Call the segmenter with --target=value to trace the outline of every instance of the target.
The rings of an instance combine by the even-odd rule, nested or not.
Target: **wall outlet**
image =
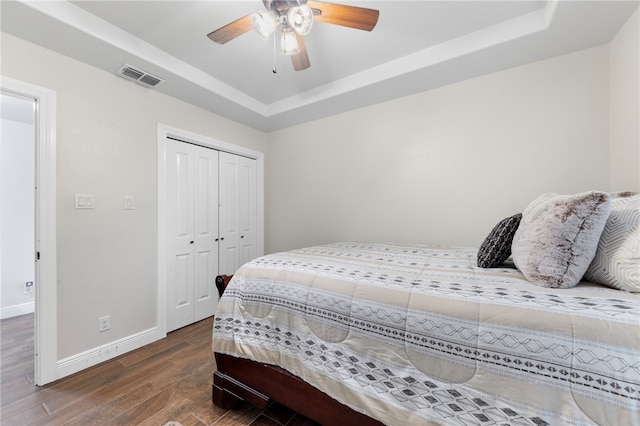
[[[103,332],[109,330],[110,328],[110,316],[108,315],[99,318],[99,332]]]
[[[25,282],[24,290],[24,294],[29,294],[33,293],[34,285],[33,281],[27,281],[29,282]]]

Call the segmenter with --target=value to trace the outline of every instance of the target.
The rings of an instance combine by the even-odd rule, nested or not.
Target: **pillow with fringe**
[[[569,288],[578,284],[584,275],[595,255],[599,240],[611,209],[611,196],[606,192],[590,191],[573,195],[544,194],[537,198],[524,210],[522,219],[513,239],[512,248],[513,262],[529,281],[537,285],[550,288]]]

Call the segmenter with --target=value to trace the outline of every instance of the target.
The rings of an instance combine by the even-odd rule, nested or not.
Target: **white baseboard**
[[[80,371],[98,364],[166,337],[166,333],[161,333],[157,327],[149,329],[107,344],[66,358],[58,361],[58,379]]]
[[[4,307],[0,308],[0,319],[4,319],[26,314],[34,313],[35,309],[35,302],[31,301],[26,303]]]

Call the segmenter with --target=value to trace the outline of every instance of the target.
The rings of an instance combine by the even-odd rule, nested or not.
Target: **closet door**
[[[220,206],[220,274],[233,274],[242,264],[257,257],[257,235],[256,231],[257,223],[257,165],[255,160],[241,156],[220,152],[220,190],[219,194]]]
[[[199,321],[214,314],[219,297],[215,285],[215,277],[218,273],[219,266],[218,224],[218,151],[194,145],[195,160],[196,158],[194,187],[195,193],[195,224],[194,254],[195,265],[194,302],[195,306],[194,321]]]
[[[166,283],[167,331],[171,331],[212,315],[217,304],[217,294],[214,283],[218,268],[218,245],[216,241],[218,232],[218,190],[218,153],[219,152],[167,138],[166,196],[167,234],[167,260]]]

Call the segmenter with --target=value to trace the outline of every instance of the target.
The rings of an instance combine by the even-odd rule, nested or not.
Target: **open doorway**
[[[31,207],[32,217],[25,220],[32,223],[33,237],[25,235],[11,236],[25,241],[30,240],[33,244],[25,250],[31,250],[32,255],[30,263],[33,267],[34,285],[30,294],[24,295],[26,285],[18,285],[18,295],[27,296],[32,293],[34,316],[34,373],[35,384],[41,385],[54,381],[59,377],[57,356],[57,283],[56,224],[56,93],[51,90],[7,77],[0,76],[0,93],[4,99],[11,101],[24,101],[27,109],[32,110],[33,130],[32,138],[33,150],[25,156],[32,155],[34,163],[32,189],[26,189],[27,194],[20,194],[35,201]],[[2,244],[2,257],[7,252],[12,250],[14,241],[9,240],[9,244]],[[28,301],[14,304],[12,309],[28,309]],[[2,239],[6,238],[3,231]],[[23,201],[10,201],[14,203]]]
[[[35,178],[36,158],[35,154],[36,138],[36,104],[34,99],[0,92],[0,116],[1,120],[0,149],[0,284],[2,297],[0,299],[0,318],[4,319],[34,313],[35,309],[35,215],[36,207]]]
[[[35,295],[36,281],[35,268],[36,252],[35,248],[36,176],[36,100],[0,91],[0,295],[0,306],[2,353],[2,383],[0,387],[3,407],[17,395],[35,392],[34,347],[35,332],[34,327]]]

